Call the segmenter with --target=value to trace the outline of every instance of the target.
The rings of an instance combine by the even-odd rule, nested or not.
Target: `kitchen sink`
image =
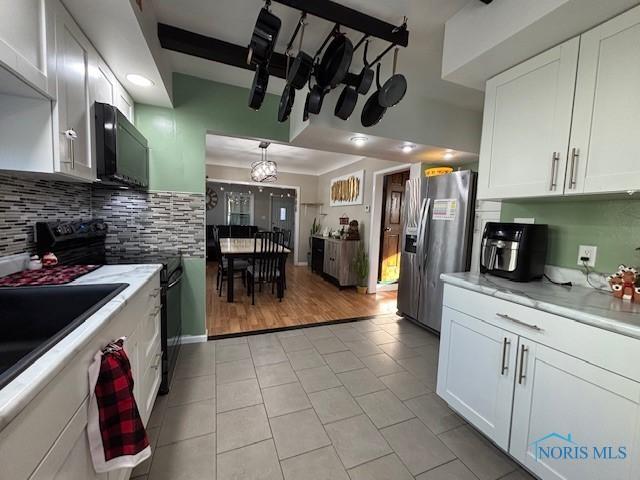
[[[96,285],[15,287],[0,288],[0,389],[6,385],[47,351],[128,286],[128,284],[102,284]]]

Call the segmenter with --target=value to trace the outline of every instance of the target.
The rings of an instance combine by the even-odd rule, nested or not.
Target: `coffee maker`
[[[547,250],[548,226],[541,224],[532,224],[510,223],[488,222],[485,227],[483,235],[480,259],[480,273],[487,273],[518,282],[526,282],[541,278],[544,274],[544,270]]]

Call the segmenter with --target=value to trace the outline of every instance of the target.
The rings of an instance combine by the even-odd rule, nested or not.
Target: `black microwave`
[[[124,115],[114,106],[96,101],[94,105],[95,126],[96,133],[95,138],[96,149],[97,175],[103,185],[127,186],[145,190],[149,187],[149,152],[147,140]]]

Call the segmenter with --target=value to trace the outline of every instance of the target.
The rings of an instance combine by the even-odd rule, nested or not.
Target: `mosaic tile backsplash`
[[[205,203],[203,194],[168,192],[138,192],[130,190],[116,190],[99,188],[84,184],[37,179],[29,177],[0,174],[0,256],[34,251],[33,225],[38,221],[67,220],[102,218],[110,225],[106,242],[108,256],[178,250],[186,257],[205,258]]]

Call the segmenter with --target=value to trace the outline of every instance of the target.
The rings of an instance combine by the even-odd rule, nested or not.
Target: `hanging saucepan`
[[[259,110],[264,100],[269,80],[269,73],[266,66],[257,65],[252,86],[251,88],[249,100],[249,107],[255,110]]]
[[[295,90],[291,83],[289,82],[289,78],[287,78],[287,82],[283,92],[281,96],[278,112],[278,121],[282,123],[286,122],[290,116],[294,101],[295,101]],[[287,72],[289,72],[289,62],[290,58],[287,54]]]
[[[315,85],[311,90],[309,94],[308,113],[317,115],[321,112],[323,102],[326,92],[326,90],[319,85]]]
[[[316,78],[320,86],[327,88],[333,89],[342,82],[348,72],[353,56],[353,44],[345,35],[339,32],[335,31],[334,38],[325,51],[317,72]]]
[[[358,81],[356,87],[357,93],[362,95],[366,95],[369,91],[373,83],[374,77],[374,71],[370,67],[367,57],[368,50],[369,40],[366,41],[364,49],[363,61],[364,65],[363,68],[358,76]]]
[[[310,97],[311,93],[309,92],[306,97],[303,113],[303,121],[305,122],[309,120],[309,105]]]
[[[334,114],[339,118],[345,121],[349,119],[355,108],[357,103],[358,97],[358,91],[353,86],[346,85],[343,90],[339,98],[335,108]]]
[[[379,94],[381,90],[380,79],[380,63],[377,67],[376,83],[378,88],[368,99],[362,111],[361,118],[361,122],[364,127],[371,127],[379,123],[386,112],[387,108],[379,104]]]
[[[281,20],[272,13],[266,8],[262,8],[259,13],[249,46],[247,64],[252,65],[265,65],[270,61],[281,27]]]
[[[406,93],[407,89],[407,81],[403,74],[396,74],[398,54],[399,49],[396,48],[394,53],[393,68],[393,76],[387,80],[383,86],[379,90],[379,102],[381,106],[389,108],[395,106],[402,100]]]
[[[313,65],[314,61],[312,57],[306,53],[302,51],[305,25],[303,16],[301,19],[301,30],[299,44],[299,51],[293,63],[289,76],[289,81],[294,88],[298,90],[302,89],[308,82],[313,70]]]

